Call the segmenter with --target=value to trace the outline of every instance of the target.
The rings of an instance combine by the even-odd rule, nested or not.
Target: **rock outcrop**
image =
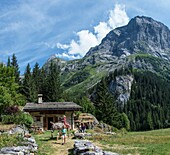
[[[75,140],[74,147],[74,149],[73,154],[76,155],[119,155],[118,153],[108,152],[109,151],[104,151],[98,147],[96,146],[91,142],[87,140]]]
[[[15,134],[19,134],[17,135],[23,137],[23,139],[22,146],[5,147],[1,148],[0,151],[0,155],[7,155],[5,154],[10,155],[29,155],[33,154],[38,151],[38,145],[37,145],[35,140],[34,137],[28,136],[26,137],[24,136],[29,134],[28,130],[27,130],[24,128],[20,126],[15,127],[17,128],[12,128],[12,129],[6,132],[0,133],[3,134],[9,134],[7,135]]]

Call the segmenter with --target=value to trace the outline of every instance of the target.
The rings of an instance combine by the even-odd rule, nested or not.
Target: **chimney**
[[[43,94],[38,94],[38,104],[41,104],[43,102],[42,99]]]

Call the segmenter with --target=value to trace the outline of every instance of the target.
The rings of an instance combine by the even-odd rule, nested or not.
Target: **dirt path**
[[[48,135],[44,135],[40,134],[42,135],[35,135],[37,143],[38,143],[38,147],[39,146],[37,155],[68,155],[69,153],[73,148],[74,143],[74,139],[72,139],[72,137],[67,138],[66,144],[62,145],[62,139],[57,140],[54,138],[55,139],[51,139],[49,133]]]
[[[54,150],[55,155],[68,155],[71,150],[72,148],[73,150],[74,140],[70,138],[67,138],[67,140],[66,144],[62,145],[62,140],[60,139],[57,141],[54,140],[50,142],[52,142],[52,146],[51,146]]]

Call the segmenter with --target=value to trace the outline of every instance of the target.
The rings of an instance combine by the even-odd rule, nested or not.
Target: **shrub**
[[[1,117],[3,125],[4,124],[9,124],[13,123],[15,119],[14,116],[15,115],[2,115]]]
[[[33,124],[33,120],[32,116],[26,113],[22,113],[22,111],[20,114],[16,116],[15,121],[16,124],[21,124],[22,125],[23,124],[28,127],[29,127]]]
[[[18,106],[13,106],[15,105],[7,107],[5,109],[5,113],[11,115],[11,114],[15,114],[19,112],[19,110]]]
[[[33,124],[33,120],[32,116],[26,113],[20,112],[14,115],[4,115],[0,116],[2,117],[2,123],[6,124],[10,124],[13,123],[23,125],[23,124],[28,127],[29,127]]]

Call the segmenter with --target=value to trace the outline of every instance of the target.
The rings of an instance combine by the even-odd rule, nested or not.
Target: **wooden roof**
[[[45,102],[41,103],[28,103],[25,105],[23,110],[28,112],[33,111],[38,111],[53,110],[64,110],[73,111],[77,111],[82,109],[82,107],[73,102]]]

